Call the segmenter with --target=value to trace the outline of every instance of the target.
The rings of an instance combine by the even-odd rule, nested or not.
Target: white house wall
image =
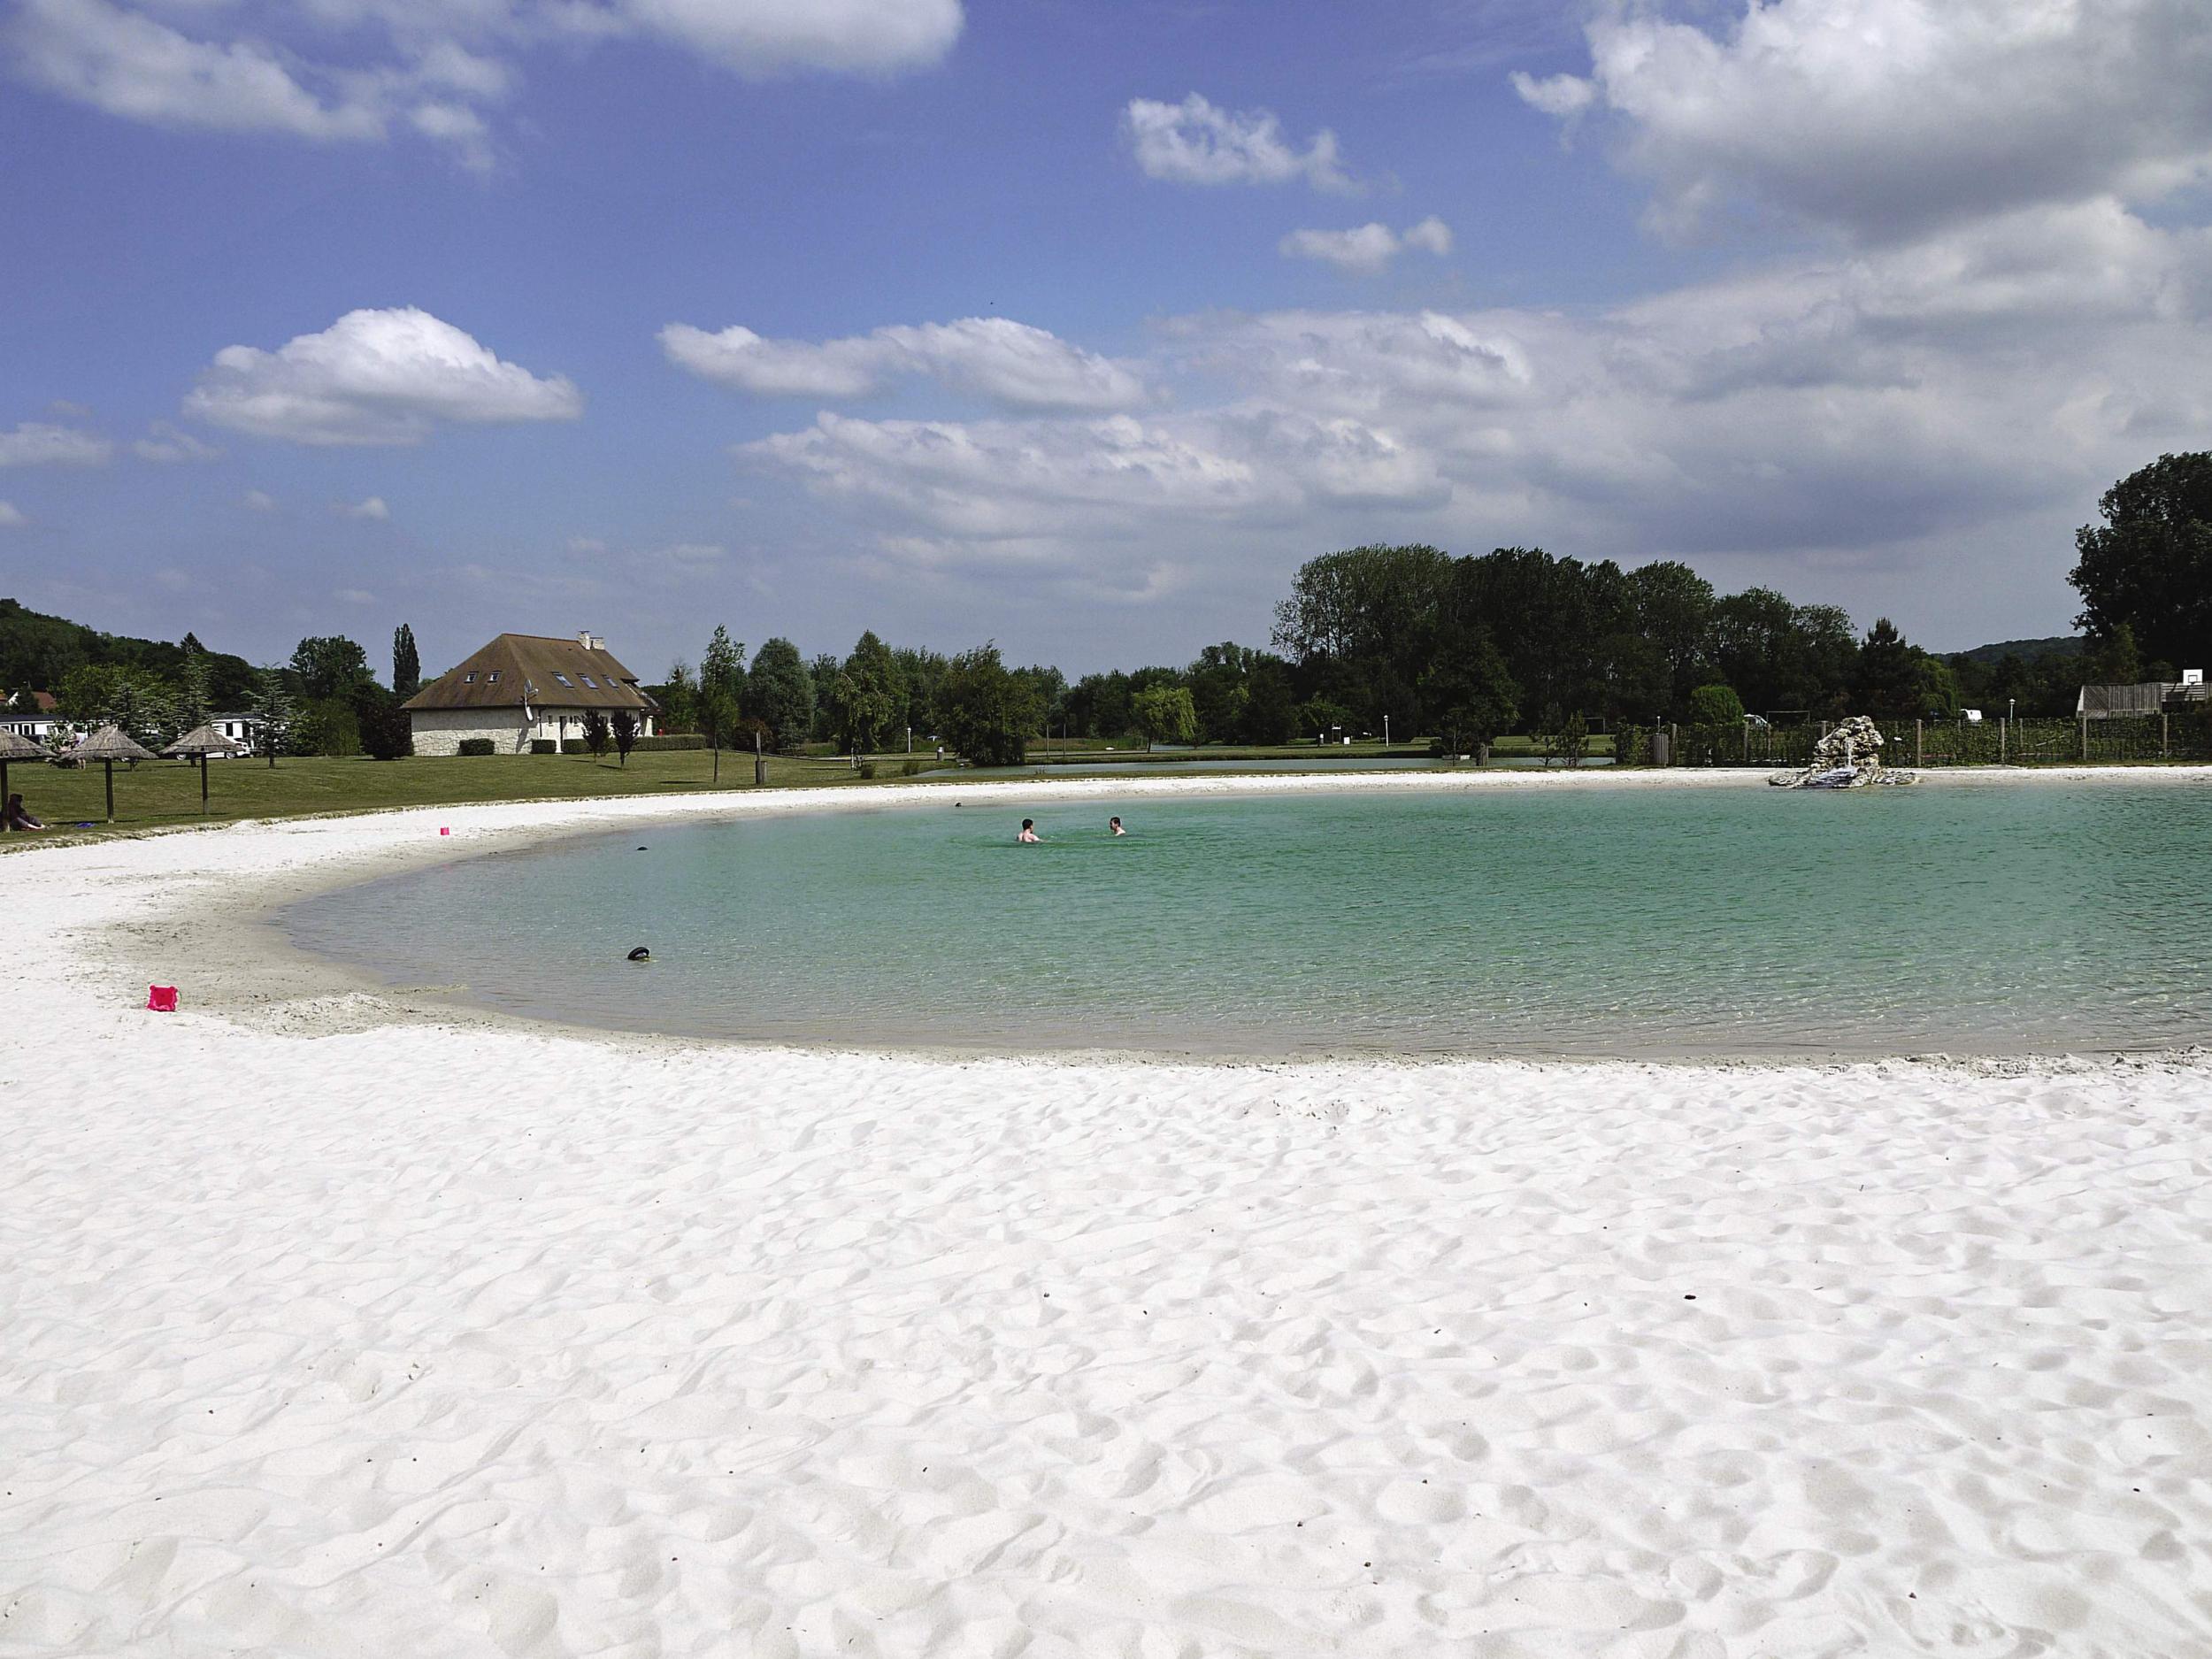
[[[527,753],[532,729],[523,719],[519,708],[414,711],[410,716],[415,753],[419,756],[452,756],[459,753],[459,744],[466,739],[491,739],[495,753]]]
[[[526,724],[520,709],[484,709],[415,711],[410,714],[417,756],[447,756],[457,754],[461,740],[475,738],[491,739],[495,754],[526,754],[534,739],[546,741],[582,740],[586,711],[580,708],[533,708],[533,718]],[[651,718],[641,718],[640,735],[654,735]]]

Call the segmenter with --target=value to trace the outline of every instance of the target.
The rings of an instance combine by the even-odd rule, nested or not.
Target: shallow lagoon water
[[[1929,1052],[1985,1054],[2177,1047],[2212,1040],[2212,790],[2098,781],[1812,795],[1755,788],[1604,787],[1064,800],[985,799],[635,830],[469,860],[319,897],[288,914],[296,941],[402,984],[454,987],[465,999],[514,1014],[680,1034],[919,1047],[1214,1053],[1716,1056]],[[1012,843],[1020,817],[1038,818],[1043,846]],[[623,961],[639,942],[655,952],[649,967]],[[1108,838],[1115,810],[1133,833]]]

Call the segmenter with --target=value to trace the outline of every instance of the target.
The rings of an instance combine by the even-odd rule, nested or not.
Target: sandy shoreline
[[[942,803],[931,787],[400,811],[41,849],[4,862],[12,949],[0,972],[11,1152],[1,1178],[0,1654],[791,1654],[2172,1655],[2212,1652],[2212,1207],[2202,1181],[2210,1068],[2184,1057],[1982,1068],[1324,1064],[1231,1066],[923,1059],[636,1039],[459,1018],[291,954],[259,918],[314,888],[563,834],[712,813]],[[1303,788],[1640,787],[1606,773],[1062,780],[972,786],[994,802]],[[159,964],[187,995],[175,1018],[139,1006]],[[2011,785],[2051,774],[1932,774],[1939,787]],[[1758,773],[1672,776],[1677,787],[1765,787]]]

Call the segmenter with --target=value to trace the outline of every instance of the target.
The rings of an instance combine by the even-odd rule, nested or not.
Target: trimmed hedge
[[[558,740],[533,738],[530,742],[530,753],[534,755],[552,755],[559,752],[560,745]]]
[[[1997,719],[1925,721],[1916,729],[1912,720],[1879,720],[1885,764],[1908,769],[1966,765],[2036,765],[2212,759],[2212,704],[2169,716],[2119,717],[2084,723],[2070,718],[2024,718],[2005,724]],[[1772,730],[1683,723],[1675,728],[1675,766],[1804,767],[1810,764],[1810,751],[1823,727],[1817,723]],[[1624,725],[1617,739],[1617,762],[1625,765],[1648,765],[1651,758],[1650,728]]]
[[[636,738],[632,748],[632,753],[693,751],[707,749],[710,746],[706,737],[696,733],[680,733]],[[590,750],[587,742],[580,738],[569,738],[561,741],[560,752],[566,754],[589,754]],[[734,746],[726,746],[726,752],[738,753]],[[750,754],[749,747],[744,752]]]
[[[457,747],[457,754],[465,757],[490,757],[495,753],[495,741],[488,738],[467,738],[460,740]]]

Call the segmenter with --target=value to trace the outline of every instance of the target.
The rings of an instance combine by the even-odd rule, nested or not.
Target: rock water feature
[[[1849,717],[1816,741],[1812,751],[1812,764],[1804,770],[1772,775],[1768,781],[1779,787],[1833,788],[1909,785],[1916,781],[1916,773],[1886,769],[1880,757],[1885,740],[1872,720],[1866,717]]]

